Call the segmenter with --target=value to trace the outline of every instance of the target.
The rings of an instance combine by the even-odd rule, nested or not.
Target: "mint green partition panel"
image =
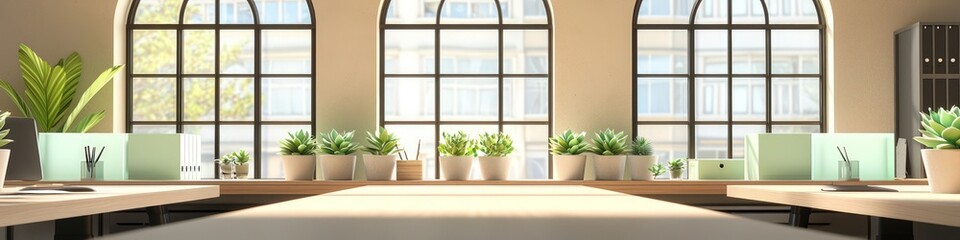
[[[812,134],[812,172],[813,180],[838,180],[838,163],[842,159],[836,147],[845,147],[851,160],[859,161],[859,176],[861,180],[894,180],[895,139],[893,134],[881,133],[824,133],[822,134]]]
[[[746,178],[750,180],[811,180],[811,134],[784,134],[764,133],[747,135],[745,139],[745,151],[746,161],[744,165]]]
[[[81,162],[85,160],[84,155],[84,146],[98,147],[107,147],[100,159],[104,168],[104,180],[127,180],[126,164],[127,134],[99,133],[40,133],[38,138],[43,176],[43,180],[68,181],[80,180]]]
[[[691,180],[745,180],[744,172],[744,159],[689,159],[689,175]]]

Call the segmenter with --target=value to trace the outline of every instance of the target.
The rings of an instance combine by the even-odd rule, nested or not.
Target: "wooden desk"
[[[558,185],[546,186],[526,186],[522,185],[500,186],[481,185],[463,186],[436,186],[368,186],[247,209],[195,220],[110,236],[105,239],[133,239],[137,240],[210,238],[215,239],[556,239],[776,239],[849,239],[838,235],[804,230],[752,220],[699,208],[624,194],[590,187]]]

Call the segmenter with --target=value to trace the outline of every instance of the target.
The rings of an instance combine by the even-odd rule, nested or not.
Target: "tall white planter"
[[[627,158],[631,175],[633,180],[652,180],[655,178],[649,170],[649,169],[656,164],[658,160],[658,156],[654,155],[643,156],[641,155],[629,155]]]
[[[553,155],[553,178],[557,180],[583,180],[584,173],[585,171],[586,155]]]
[[[354,169],[356,162],[356,155],[321,155],[318,157],[324,180],[353,180]]]
[[[498,157],[483,156],[479,158],[479,163],[481,170],[482,175],[485,180],[506,180],[509,174],[510,166],[512,158],[508,156]]]
[[[467,180],[471,172],[473,165],[474,157],[468,156],[440,156],[440,165],[442,172],[443,179],[448,180]]]
[[[625,168],[626,162],[626,155],[594,155],[595,175],[597,180],[622,180]]]
[[[283,164],[284,178],[289,181],[298,180],[312,180],[315,178],[316,162],[317,164],[316,156],[312,155],[285,155],[281,157]]]
[[[11,151],[12,150],[4,149],[0,149],[0,188],[3,188],[6,175],[9,158]]]
[[[960,150],[947,150],[926,149],[921,150],[922,158],[929,185],[932,193],[939,193],[956,194],[960,193],[960,164]]]
[[[394,173],[396,168],[396,155],[379,155],[365,154],[363,157],[363,161],[366,172],[367,180],[374,181],[388,181],[393,180]]]

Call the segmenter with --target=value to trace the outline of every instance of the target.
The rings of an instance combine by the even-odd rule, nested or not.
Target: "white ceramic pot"
[[[929,184],[933,193],[939,193],[956,194],[960,193],[960,164],[960,150],[947,150],[925,149],[921,151],[922,159]]]
[[[235,165],[233,164],[222,164],[222,163],[218,166],[220,166],[221,179],[235,179]]]
[[[0,188],[3,188],[6,175],[6,172],[11,151],[12,150],[4,149],[0,149]]]
[[[356,161],[356,155],[320,155],[318,158],[320,167],[322,170],[324,180],[353,180]]]
[[[444,180],[468,180],[473,165],[474,157],[468,156],[440,156],[440,162],[441,172]]]
[[[388,181],[393,180],[394,173],[396,168],[396,159],[397,155],[379,155],[365,154],[363,157],[363,162],[365,167],[367,180],[374,181]]]
[[[683,169],[681,169],[671,170],[673,169],[669,170],[670,178],[672,180],[682,180]]]
[[[249,171],[249,163],[247,164],[237,165],[235,166],[236,174],[236,178],[239,179],[246,179],[248,175]]]
[[[512,158],[508,156],[498,157],[483,156],[479,158],[479,163],[481,170],[482,175],[485,180],[506,180],[509,174],[510,166]]]
[[[659,156],[653,155],[644,156],[640,155],[629,155],[627,158],[627,162],[628,162],[632,180],[652,180],[655,178],[649,170],[652,166],[656,165]]]
[[[283,155],[281,157],[283,164],[284,178],[289,181],[298,180],[314,180],[317,161],[315,155]]]
[[[553,155],[553,179],[560,180],[583,180],[584,173],[585,171],[586,155]]]
[[[624,171],[626,166],[626,155],[593,155],[594,163],[595,175],[597,180],[623,180]]]

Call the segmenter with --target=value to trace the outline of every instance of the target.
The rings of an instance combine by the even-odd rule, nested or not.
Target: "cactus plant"
[[[626,135],[622,132],[615,132],[611,129],[606,129],[606,130],[596,133],[594,138],[592,141],[592,147],[588,150],[599,155],[619,155],[625,151],[626,147]]]
[[[352,142],[354,134],[354,131],[340,133],[335,128],[329,133],[320,133],[320,145],[319,152],[331,155],[348,155],[357,151],[359,147],[358,145]]]
[[[400,150],[397,146],[400,139],[383,127],[380,127],[376,134],[371,133],[367,131],[367,136],[366,140],[369,145],[363,148],[363,151],[367,152],[374,155],[381,155],[381,156],[393,154],[399,152]]]
[[[921,118],[921,124],[924,128],[919,130],[921,136],[913,138],[914,140],[928,147],[936,149],[960,149],[960,116],[960,108],[953,106],[949,111],[942,108],[938,110],[928,109],[929,113],[920,112]]]
[[[453,134],[445,132],[443,134],[443,141],[438,145],[438,149],[441,154],[445,156],[476,156],[476,143],[463,131],[458,131],[457,133]]]
[[[478,142],[478,151],[483,152],[486,156],[495,157],[502,157],[508,155],[514,151],[513,142],[508,134],[501,132],[498,133],[491,134],[485,133],[481,134],[480,138]]]
[[[585,132],[575,133],[569,129],[562,133],[549,139],[549,145],[551,153],[555,155],[578,155],[588,150],[589,148],[584,140]]]
[[[7,118],[7,117],[11,116],[9,112],[0,111],[0,147],[2,147],[12,142],[13,142],[13,140],[7,139],[4,138],[9,134],[10,130],[11,129],[3,129]]]
[[[316,154],[317,148],[317,143],[316,139],[307,132],[308,131],[300,130],[296,132],[287,133],[289,137],[285,139],[280,142],[280,155],[312,155]]]
[[[634,139],[632,146],[632,152],[637,155],[645,156],[649,156],[653,154],[653,148],[651,142],[646,139],[642,137],[638,136]]]

